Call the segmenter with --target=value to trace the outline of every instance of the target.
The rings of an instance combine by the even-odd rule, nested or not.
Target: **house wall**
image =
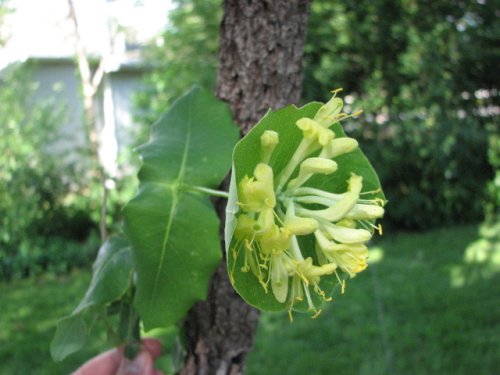
[[[123,149],[137,144],[135,137],[140,131],[139,124],[133,121],[133,96],[142,89],[143,85],[141,79],[143,72],[137,71],[124,71],[110,74],[114,105],[115,103],[115,117],[117,125],[117,135],[119,152],[126,151]]]
[[[50,100],[65,113],[58,137],[51,146],[54,153],[62,154],[68,163],[79,163],[81,150],[85,149],[87,143],[83,120],[83,114],[82,99],[79,79],[76,67],[71,59],[60,61],[51,59],[49,60],[36,62],[33,74],[34,80],[38,82],[39,86],[35,95],[35,100]],[[141,78],[143,71],[136,69],[119,71],[108,74],[102,84],[96,97],[97,101],[96,122],[100,130],[106,129],[101,135],[101,158],[107,168],[113,169],[112,163],[116,163],[116,156],[135,144],[133,135],[137,133],[139,125],[134,123],[132,114],[134,93],[141,89]],[[117,173],[114,169],[111,174]]]
[[[56,153],[62,153],[68,156],[72,162],[76,155],[75,150],[85,146],[86,142],[82,119],[82,106],[79,94],[80,90],[74,66],[68,63],[49,62],[51,63],[36,63],[33,70],[33,78],[39,85],[33,100],[48,101],[59,110],[64,110],[64,117],[61,121],[61,125],[58,137],[51,146],[52,150]]]

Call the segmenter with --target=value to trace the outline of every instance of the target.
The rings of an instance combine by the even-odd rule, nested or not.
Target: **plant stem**
[[[225,191],[223,191],[202,187],[198,186],[194,186],[189,189],[190,190],[200,192],[206,194],[217,197],[219,197],[227,199],[229,198],[229,193]]]

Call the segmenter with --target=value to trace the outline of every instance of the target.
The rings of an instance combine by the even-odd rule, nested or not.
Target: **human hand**
[[[73,375],[162,375],[164,373],[154,368],[154,361],[161,355],[161,344],[158,340],[152,339],[143,339],[141,349],[135,358],[131,360],[125,357],[123,351],[123,347],[110,350],[95,357],[88,361],[73,373]]]

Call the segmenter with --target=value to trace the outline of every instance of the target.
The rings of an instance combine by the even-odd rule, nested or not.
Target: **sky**
[[[7,5],[15,11],[7,17],[3,26],[5,31],[9,37],[7,44],[0,52],[0,68],[14,61],[22,61],[29,57],[66,57],[73,56],[74,52],[73,26],[68,17],[69,9],[67,0],[8,0]],[[153,39],[166,25],[168,13],[173,6],[170,0],[74,0],[81,29],[81,33],[88,52],[94,54],[101,54],[109,44],[109,30],[113,29],[112,25],[117,23],[122,27],[127,28],[137,41],[144,42]]]

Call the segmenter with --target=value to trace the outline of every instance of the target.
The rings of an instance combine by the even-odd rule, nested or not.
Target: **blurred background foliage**
[[[315,0],[312,5],[305,56],[305,72],[303,102],[328,99],[330,89],[344,87],[347,110],[363,108],[365,112],[357,121],[345,124],[351,135],[359,138],[362,146],[379,173],[390,205],[384,222],[396,228],[418,230],[457,223],[478,221],[487,216],[491,219],[497,214],[500,192],[498,120],[499,104],[497,66],[500,56],[498,45],[500,30],[498,1],[362,0]],[[183,91],[195,82],[214,90],[216,71],[218,27],[221,15],[219,0],[177,0],[178,7],[172,11],[169,27],[162,36],[159,45],[150,49],[149,55],[158,68],[146,80],[146,90],[137,97],[137,120],[148,125]]]
[[[145,87],[136,97],[136,119],[146,127],[155,122],[170,104],[194,84],[213,90],[215,88],[216,70],[218,58],[218,39],[221,16],[221,1],[207,0],[172,0],[177,6],[169,13],[169,23],[165,32],[157,39],[157,43],[149,47],[146,53],[147,59],[151,61],[156,68],[145,77]]]
[[[30,80],[32,67],[25,65],[11,67],[2,75],[0,89],[0,171],[0,251],[0,280],[29,276],[44,271],[67,272],[70,268],[86,265],[92,260],[95,254],[95,236],[90,236],[96,227],[91,219],[89,207],[84,197],[80,198],[85,182],[77,178],[72,166],[62,162],[63,158],[51,149],[58,129],[65,119],[65,110],[49,99],[42,101],[34,101],[32,96],[37,85]]]
[[[498,151],[492,142],[490,165],[488,158],[488,141],[494,142],[498,125],[498,88],[498,77],[495,72],[500,56],[497,44],[500,37],[498,18],[498,1],[444,1],[410,0],[399,1],[377,0],[373,1],[344,1],[314,2],[306,57],[305,98],[323,97],[332,83],[341,86],[366,113],[352,130],[354,135],[361,137],[364,150],[377,168],[390,203],[387,220],[399,228],[420,229],[482,219],[487,202],[492,202],[493,196],[488,196],[487,186],[493,180],[494,158]]]

